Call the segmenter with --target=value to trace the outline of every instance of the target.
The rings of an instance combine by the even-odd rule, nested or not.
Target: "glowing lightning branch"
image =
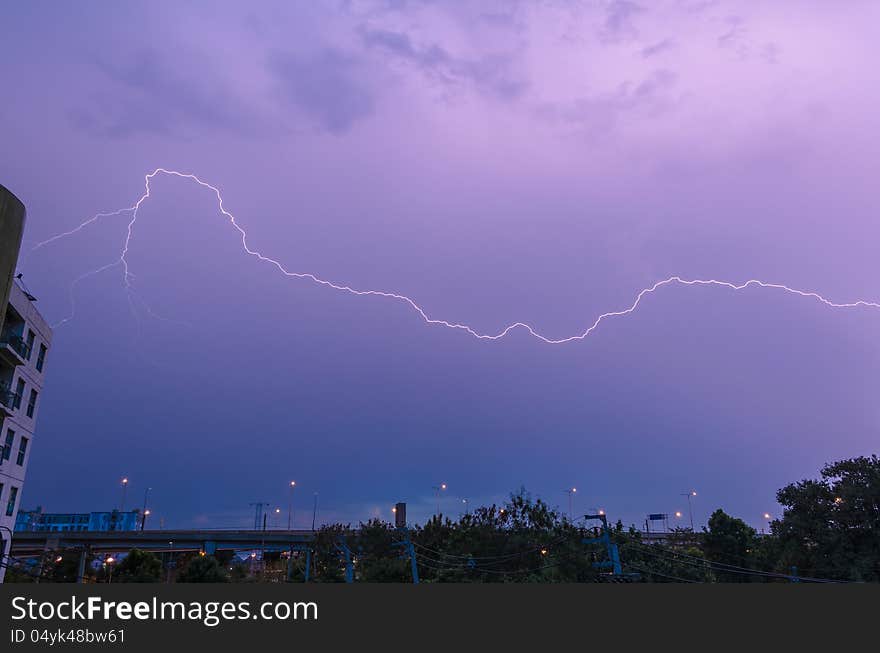
[[[677,284],[687,286],[719,286],[734,290],[743,290],[751,286],[782,291],[803,297],[814,299],[832,308],[854,308],[861,307],[880,308],[880,303],[860,300],[855,302],[837,303],[829,300],[817,293],[795,289],[785,285],[752,279],[740,284],[712,279],[687,279],[677,276],[666,278],[640,291],[630,306],[621,310],[603,313],[583,332],[568,337],[556,339],[546,337],[525,322],[516,322],[493,334],[480,333],[468,325],[430,317],[415,301],[408,296],[391,292],[374,290],[360,290],[320,278],[311,273],[289,271],[282,263],[248,246],[246,231],[237,223],[235,216],[224,208],[220,190],[195,175],[162,168],[158,168],[145,176],[145,191],[133,206],[108,213],[99,213],[72,230],[54,236],[35,245],[33,251],[59,239],[72,235],[101,218],[131,213],[121,254],[117,260],[77,277],[71,287],[71,302],[73,302],[73,287],[81,281],[113,267],[121,266],[123,271],[123,282],[129,294],[129,300],[133,311],[131,280],[133,276],[129,269],[127,255],[140,208],[151,195],[151,182],[157,175],[162,174],[190,180],[214,193],[217,199],[219,211],[239,233],[243,249],[247,254],[273,266],[285,276],[309,280],[317,284],[358,296],[375,296],[397,300],[408,304],[426,323],[463,331],[478,339],[493,340],[501,339],[517,328],[525,329],[529,334],[547,344],[560,344],[587,338],[606,319],[631,314],[637,309],[644,297],[667,285]],[[73,318],[73,312],[58,324],[62,324]]]

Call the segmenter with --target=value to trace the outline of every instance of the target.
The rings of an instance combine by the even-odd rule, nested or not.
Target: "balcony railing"
[[[0,405],[8,411],[10,411],[16,408],[20,405],[21,397],[11,390],[8,386],[0,384]]]
[[[14,351],[23,359],[27,360],[30,354],[30,348],[24,339],[17,335],[11,334],[5,334],[0,340],[0,347],[8,347]]]

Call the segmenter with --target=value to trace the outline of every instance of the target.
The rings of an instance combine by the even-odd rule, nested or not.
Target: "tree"
[[[137,549],[132,549],[119,563],[112,577],[119,582],[130,582],[139,583],[160,582],[162,573],[162,565],[160,560],[155,554]]]
[[[783,518],[772,523],[772,533],[778,538],[779,556],[787,574],[789,567],[796,566],[799,575],[858,581],[880,581],[880,458],[874,455],[845,460],[826,465],[821,471],[820,480],[804,480],[784,487],[777,493],[777,500],[784,508]]]
[[[229,578],[225,570],[216,558],[212,556],[201,555],[191,559],[187,565],[177,576],[177,582],[186,583],[218,583],[229,582]]]
[[[742,520],[728,515],[721,508],[712,513],[708,522],[708,528],[704,528],[703,543],[703,550],[708,560],[725,565],[753,568],[755,559],[756,539],[756,531]],[[722,571],[716,571],[716,576],[720,581],[729,582],[745,582],[754,577],[741,573]]]

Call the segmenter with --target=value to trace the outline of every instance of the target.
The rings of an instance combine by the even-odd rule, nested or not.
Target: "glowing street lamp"
[[[572,520],[573,516],[573,496],[577,491],[577,487],[572,487],[566,490],[567,495],[568,493],[569,507],[569,520]]]
[[[447,487],[446,483],[441,483],[436,486],[432,486],[432,488],[435,492],[436,506],[436,514],[439,518],[440,514],[440,495],[441,491],[446,491]]]
[[[292,480],[289,485],[289,497],[288,520],[288,530],[292,530],[293,520],[293,492],[296,485],[296,481]]]
[[[141,530],[144,531],[144,523],[146,512],[147,501],[149,493],[152,489],[150,486],[145,489],[144,495],[142,511],[141,522]]]
[[[694,532],[694,525],[693,518],[692,505],[691,498],[697,496],[697,492],[695,490],[691,490],[684,493],[682,493],[681,496],[686,496],[688,500],[688,504],[690,521],[691,531]]]
[[[121,501],[119,511],[124,513],[124,507],[127,487],[130,480],[126,477],[123,477],[120,482],[121,488]]]
[[[107,582],[110,583],[112,582],[112,570],[113,570],[112,566],[115,560],[112,556],[108,556],[104,561],[104,568],[108,575],[108,579]]]

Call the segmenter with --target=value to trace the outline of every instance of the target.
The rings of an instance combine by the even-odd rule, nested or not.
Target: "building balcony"
[[[0,416],[8,416],[12,415],[14,410],[20,405],[21,397],[15,393],[7,386],[0,384]]]
[[[26,363],[30,352],[26,342],[18,335],[6,334],[0,340],[0,359],[2,359],[11,366],[22,365]]]

